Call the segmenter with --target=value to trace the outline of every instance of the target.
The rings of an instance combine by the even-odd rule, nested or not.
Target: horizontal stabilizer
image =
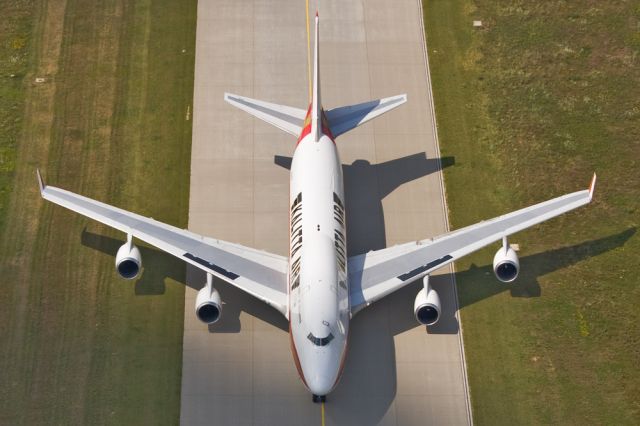
[[[379,116],[401,105],[406,102],[407,98],[406,94],[390,97],[349,106],[341,107],[330,110],[325,113],[330,125],[331,133],[336,137],[353,129],[358,126]]]
[[[292,107],[270,103],[232,94],[225,93],[224,98],[230,104],[280,129],[297,137],[301,132],[303,124],[307,111]]]

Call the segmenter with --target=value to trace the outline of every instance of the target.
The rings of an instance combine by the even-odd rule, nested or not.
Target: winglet
[[[42,194],[46,186],[43,180],[40,172],[39,169],[36,169],[39,186],[41,194]]]
[[[589,187],[589,200],[591,200],[592,199],[595,188],[596,182],[596,173],[594,173],[594,174]]]

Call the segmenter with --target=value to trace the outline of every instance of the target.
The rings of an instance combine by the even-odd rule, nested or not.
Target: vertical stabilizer
[[[319,64],[319,20],[318,13],[316,10],[315,23],[314,57],[313,84],[312,109],[311,114],[312,121],[311,132],[315,141],[318,141],[320,137],[321,115],[322,113],[321,108],[320,87]]]

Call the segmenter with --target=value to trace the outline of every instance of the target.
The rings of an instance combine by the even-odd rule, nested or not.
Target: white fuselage
[[[290,259],[289,282],[289,316],[292,351],[300,376],[307,387],[314,395],[326,395],[334,388],[339,379],[345,358],[350,317],[346,249],[346,237],[342,167],[335,143],[327,135],[321,134],[316,142],[312,134],[306,134],[298,144],[292,160],[290,182]]]

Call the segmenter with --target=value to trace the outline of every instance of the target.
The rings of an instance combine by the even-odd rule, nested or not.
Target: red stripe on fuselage
[[[293,339],[292,331],[291,327],[291,323],[289,320],[289,330],[290,344],[292,353],[294,360],[295,365],[299,375],[305,386],[308,390],[308,385],[307,385],[298,355],[294,340]]]

